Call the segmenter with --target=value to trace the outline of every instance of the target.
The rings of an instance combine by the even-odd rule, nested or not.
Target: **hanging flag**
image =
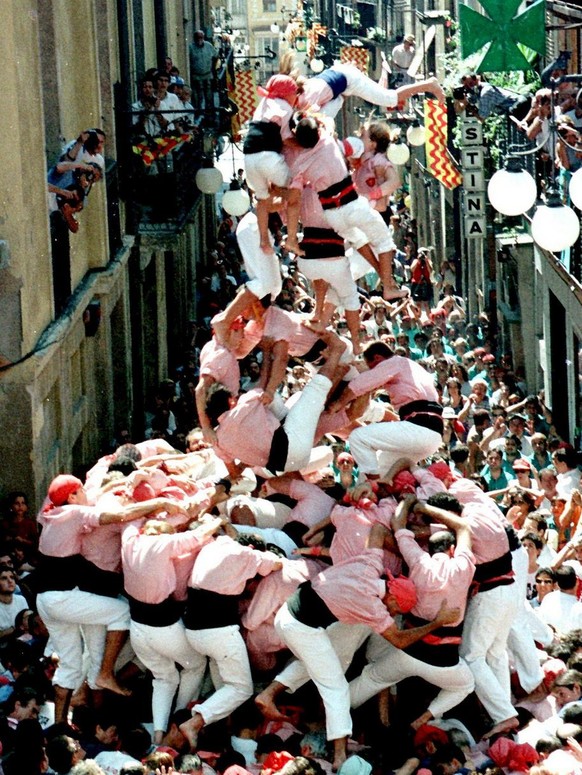
[[[327,33],[327,27],[315,21],[307,34],[308,39],[307,48],[307,55],[308,59],[314,58],[319,42],[319,37],[326,37]]]
[[[362,46],[343,46],[340,51],[340,61],[343,63],[351,63],[356,65],[360,70],[366,74],[368,73],[369,60],[370,56],[368,49]]]
[[[247,121],[251,119],[258,102],[257,89],[255,79],[255,72],[250,69],[245,69],[236,72],[234,88],[229,97],[237,104],[238,112],[233,118],[232,125],[232,130],[233,138],[240,139],[240,131],[243,124]]]
[[[433,99],[425,99],[424,105],[425,119],[427,167],[434,177],[438,180],[448,189],[453,189],[462,183],[462,175],[451,156],[447,147],[447,110],[445,105]]]

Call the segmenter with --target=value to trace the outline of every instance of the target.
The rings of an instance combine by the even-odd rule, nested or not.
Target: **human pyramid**
[[[86,680],[90,688],[125,695],[114,670],[127,637],[138,663],[152,674],[153,745],[162,746],[179,711],[176,733],[186,750],[205,751],[213,724],[229,718],[253,698],[270,731],[284,730],[281,740],[305,728],[286,711],[283,699],[312,681],[323,703],[323,716],[310,709],[316,730],[324,730],[330,749],[282,761],[284,773],[348,770],[353,751],[374,759],[374,750],[353,740],[352,712],[379,696],[381,723],[391,724],[386,690],[411,677],[435,687],[417,716],[406,724],[399,774],[471,772],[519,760],[533,766],[540,756],[532,746],[514,737],[523,727],[510,682],[510,654],[525,696],[538,692],[545,679],[523,592],[525,550],[494,499],[438,455],[443,443],[443,406],[432,372],[379,339],[361,349],[356,251],[380,274],[384,302],[406,299],[393,278],[394,243],[385,213],[400,179],[384,155],[390,138],[384,122],[368,122],[359,138],[335,139],[332,120],[345,96],[356,96],[388,109],[421,91],[445,99],[436,79],[384,90],[351,65],[336,65],[306,81],[284,72],[269,78],[245,139],[245,175],[255,198],[255,211],[241,218],[235,234],[248,279],[230,304],[212,319],[213,338],[201,351],[196,400],[200,427],[188,452],[180,453],[159,438],[123,446],[96,463],[84,481],[63,473],[52,481],[39,520],[42,527],[37,605],[60,661],[54,677],[55,721],[67,721],[72,693]],[[283,278],[269,230],[269,213],[276,211],[287,219],[286,249],[296,254],[300,271],[315,288],[316,310],[310,318],[277,306]],[[481,748],[462,724],[462,743],[452,743],[450,717],[474,691],[480,704]],[[333,459],[329,439],[346,441],[349,475],[330,487],[323,477]],[[240,360],[258,347],[262,368],[257,386],[240,395]],[[311,377],[287,402],[280,391],[291,364],[301,362]],[[335,314],[344,315],[351,338],[338,335],[329,324]],[[581,752],[559,750],[575,767]],[[252,773],[262,771],[253,754],[245,762]],[[390,404],[374,400],[379,390],[388,393]]]

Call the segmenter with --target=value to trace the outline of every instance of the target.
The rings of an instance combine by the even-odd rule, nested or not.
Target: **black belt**
[[[359,196],[355,188],[351,175],[348,175],[347,177],[323,190],[318,193],[318,197],[324,210],[335,209],[356,200]]]
[[[274,474],[280,472],[284,472],[287,461],[289,444],[289,440],[283,426],[279,426],[273,434],[269,456],[265,466],[267,470]]]
[[[303,238],[300,244],[305,253],[304,258],[310,260],[341,257],[345,255],[345,247],[343,238],[332,229],[313,227],[304,227]]]
[[[129,606],[130,610],[130,617],[134,622],[155,627],[161,627],[170,626],[180,620],[184,604],[170,597],[159,603],[151,604],[142,602],[135,599],[128,595]]]
[[[189,587],[187,604],[183,619],[185,627],[192,630],[201,630],[224,627],[240,623],[238,609],[239,595],[227,595],[203,589]]]
[[[439,404],[435,402],[426,400],[417,400],[406,404],[398,410],[400,419],[434,431],[442,435],[444,428],[442,417],[443,407]]]
[[[338,620],[323,600],[313,588],[310,580],[302,583],[287,601],[288,608],[292,616],[298,621],[307,626],[314,628],[327,627]]]
[[[81,566],[81,571],[78,584],[80,590],[103,596],[113,598],[117,598],[122,591],[123,587],[123,579],[122,574],[104,570],[100,568],[93,563],[82,557]]]
[[[49,591],[69,591],[77,587],[81,573],[81,569],[83,562],[83,558],[78,554],[66,557],[57,557],[49,556],[39,553],[38,575],[39,579],[38,584],[38,593]]]

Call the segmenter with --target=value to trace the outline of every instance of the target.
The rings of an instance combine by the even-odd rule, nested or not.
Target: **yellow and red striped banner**
[[[251,118],[258,103],[258,99],[255,80],[255,74],[253,70],[248,69],[235,72],[233,80],[229,72],[227,70],[227,88],[230,99],[238,106],[238,113],[232,117],[231,124],[231,132],[234,140],[240,140],[240,131],[243,124]]]
[[[426,139],[425,143],[427,163],[427,167],[434,177],[438,180],[448,189],[453,189],[462,183],[462,175],[451,156],[447,147],[447,137],[448,127],[446,106],[434,99],[425,99],[424,106]]]
[[[340,61],[343,63],[351,63],[357,66],[360,70],[366,74],[368,73],[370,55],[368,49],[362,46],[343,46],[340,51]]]
[[[312,25],[312,28],[307,33],[308,40],[307,49],[307,56],[309,60],[315,56],[319,36],[325,37],[327,34],[327,27],[317,22]]]

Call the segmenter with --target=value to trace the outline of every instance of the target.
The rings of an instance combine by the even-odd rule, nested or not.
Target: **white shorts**
[[[237,240],[244,262],[245,269],[249,277],[245,287],[259,299],[269,294],[273,300],[280,294],[282,286],[282,281],[278,258],[275,253],[267,254],[260,249],[260,240],[257,219],[255,213],[249,212],[240,221],[236,231]]]
[[[337,258],[324,258],[312,259],[298,258],[298,268],[308,279],[313,280],[321,279],[327,281],[336,294],[339,304],[347,311],[359,310],[359,299],[356,285],[351,275],[350,264],[346,256]]]
[[[361,247],[361,236],[358,231],[364,232],[367,241],[376,255],[395,250],[395,245],[388,227],[378,212],[372,209],[367,199],[361,196],[355,200],[334,209],[324,210],[325,218],[330,227],[356,247]]]
[[[247,183],[254,193],[255,197],[259,200],[269,198],[269,185],[274,184],[280,187],[287,187],[291,179],[290,172],[282,154],[272,151],[263,151],[256,153],[244,155],[244,164]]]

